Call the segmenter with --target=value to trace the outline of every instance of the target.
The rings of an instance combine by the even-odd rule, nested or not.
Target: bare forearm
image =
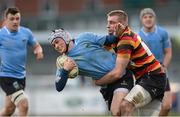
[[[170,63],[172,56],[172,52],[171,48],[167,49],[166,50],[164,56],[163,64],[165,67],[169,67],[168,66]]]
[[[164,56],[163,66],[164,65],[166,67],[168,67],[170,63],[172,57],[170,56]]]
[[[109,84],[118,80],[119,78],[120,80],[120,76],[118,77],[114,76],[114,73],[112,72],[110,72],[104,76],[100,79],[99,80],[95,80],[95,84],[98,85],[100,85]]]
[[[95,81],[96,86],[97,85],[100,85],[109,84],[116,81],[122,77],[124,75],[125,71],[126,68],[129,61],[128,59],[124,59],[118,58],[116,61],[116,67],[111,71],[98,80]]]

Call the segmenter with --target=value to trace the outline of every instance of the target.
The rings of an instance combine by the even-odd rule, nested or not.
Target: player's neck
[[[154,32],[155,30],[155,26],[151,27],[144,27],[144,31],[147,32]]]

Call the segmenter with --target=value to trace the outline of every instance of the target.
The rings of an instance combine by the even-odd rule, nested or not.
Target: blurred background
[[[22,19],[21,24],[28,27],[33,31],[34,35],[43,47],[44,51],[45,58],[41,61],[36,61],[33,55],[31,49],[28,53],[27,66],[27,87],[26,92],[28,93],[30,101],[30,115],[105,115],[109,114],[105,103],[99,91],[99,87],[94,85],[91,80],[91,78],[80,76],[77,79],[69,80],[65,89],[60,93],[56,92],[54,84],[56,67],[55,64],[56,58],[58,54],[50,45],[47,40],[49,34],[51,30],[62,27],[70,31],[74,37],[79,33],[87,31],[94,32],[100,34],[107,34],[106,27],[106,15],[110,10],[120,9],[124,10],[128,13],[129,17],[129,23],[132,29],[136,32],[140,29],[140,25],[139,14],[141,9],[146,7],[150,7],[154,9],[156,13],[157,17],[157,23],[166,28],[169,33],[171,37],[173,50],[173,57],[169,69],[169,74],[171,86],[173,93],[173,108],[171,111],[171,115],[180,115],[180,66],[180,18],[180,1],[178,0],[0,0],[0,12],[1,24],[3,19],[3,12],[7,7],[16,6],[21,10]],[[0,88],[0,110],[3,106],[4,102],[4,94]]]

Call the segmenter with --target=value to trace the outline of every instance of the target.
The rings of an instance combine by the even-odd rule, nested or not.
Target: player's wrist
[[[67,69],[63,68],[62,71],[63,73],[68,74],[69,71]]]
[[[167,68],[167,66],[163,64],[162,65],[163,68]]]

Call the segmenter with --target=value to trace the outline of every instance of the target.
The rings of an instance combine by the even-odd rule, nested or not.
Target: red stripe
[[[142,70],[135,73],[136,79],[137,79],[143,75],[143,74],[153,70],[153,69],[157,67],[159,63],[157,60],[156,62],[155,62],[149,66],[145,69]],[[156,68],[158,69],[160,67]]]

